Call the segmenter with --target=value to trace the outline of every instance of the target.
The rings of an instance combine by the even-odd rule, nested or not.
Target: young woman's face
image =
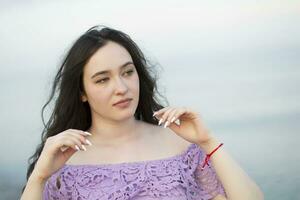
[[[113,120],[122,120],[133,116],[138,105],[139,97],[139,77],[129,52],[122,46],[115,42],[110,41],[102,47],[93,55],[85,66],[83,72],[83,81],[85,92],[82,97],[82,101],[88,101],[91,109],[92,115]],[[126,103],[115,105],[118,101],[130,98],[129,103]]]

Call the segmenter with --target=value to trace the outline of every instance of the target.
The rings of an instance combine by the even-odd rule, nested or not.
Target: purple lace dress
[[[224,189],[220,182],[210,161],[208,166],[201,170],[201,165],[205,158],[205,152],[195,144],[191,144],[182,154],[163,159],[146,161],[142,161],[126,163],[86,165],[65,165],[47,180],[43,193],[43,200],[50,200],[64,199],[69,200],[116,200],[114,199],[123,200],[127,199],[138,200],[151,200],[155,199],[164,200],[208,200],[220,194],[226,197]]]

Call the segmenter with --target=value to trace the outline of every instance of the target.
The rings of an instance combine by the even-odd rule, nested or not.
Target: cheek
[[[107,104],[108,99],[109,101],[109,96],[110,92],[108,90],[110,89],[98,87],[91,87],[89,91],[89,97],[91,101],[91,103],[92,103],[96,106],[102,105],[103,104]]]
[[[140,77],[136,76],[134,78],[134,83],[133,87],[136,92],[139,93],[139,78]]]

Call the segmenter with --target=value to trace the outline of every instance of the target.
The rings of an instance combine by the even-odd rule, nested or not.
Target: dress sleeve
[[[49,195],[49,190],[48,181],[47,181],[44,187],[42,196],[42,200],[50,200]]]
[[[57,193],[58,193],[58,187],[57,182],[55,185],[54,182],[55,178],[58,178],[53,176],[55,175],[53,175],[46,181],[43,191],[42,196],[42,200],[47,200],[60,199]]]
[[[203,149],[196,145],[196,153],[199,159],[194,173],[196,182],[201,189],[206,193],[210,200],[220,194],[226,197],[226,194],[222,184],[221,183],[216,173],[215,169],[214,169],[210,160],[208,161],[209,167],[207,164],[202,170],[201,168],[205,159],[206,155],[206,154]]]

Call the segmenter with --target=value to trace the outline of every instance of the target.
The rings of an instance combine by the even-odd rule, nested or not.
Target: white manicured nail
[[[81,145],[83,150],[86,151],[87,150],[85,146],[83,145]]]
[[[176,118],[174,116],[171,120],[171,123],[173,123]]]
[[[65,146],[64,146],[59,149],[63,152],[67,149],[69,148]]]
[[[85,139],[86,143],[91,146],[92,146],[92,143],[87,139]]]
[[[160,119],[159,123],[157,124],[160,125],[162,123],[163,119]]]
[[[78,146],[76,144],[75,146],[76,150],[79,151],[80,150]]]
[[[84,133],[91,136],[92,134],[86,131],[84,131]]]
[[[167,121],[164,126],[165,129],[169,124],[169,121]]]

